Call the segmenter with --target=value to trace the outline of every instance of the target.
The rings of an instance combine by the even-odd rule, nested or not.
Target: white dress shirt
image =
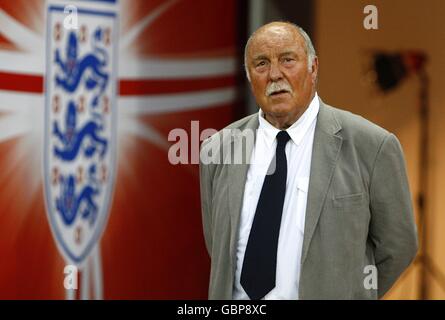
[[[285,150],[288,168],[285,197],[278,243],[276,279],[276,286],[263,298],[267,300],[290,299],[298,299],[298,294],[301,256],[303,240],[306,208],[311,162],[313,141],[317,116],[319,109],[319,100],[316,93],[308,108],[296,122],[286,130],[292,139],[287,144]],[[241,285],[240,280],[244,256],[257,205],[265,177],[270,163],[275,153],[277,143],[276,136],[280,130],[271,125],[264,117],[263,111],[259,110],[259,126],[248,172],[245,186],[243,202],[238,233],[238,239],[236,251],[236,268],[233,292],[233,299],[249,299]]]

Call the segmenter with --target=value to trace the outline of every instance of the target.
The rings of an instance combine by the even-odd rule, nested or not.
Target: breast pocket
[[[361,193],[356,193],[347,195],[335,196],[333,200],[333,206],[336,208],[345,210],[350,209],[357,208],[362,206],[367,203],[366,202],[365,194],[363,192]]]

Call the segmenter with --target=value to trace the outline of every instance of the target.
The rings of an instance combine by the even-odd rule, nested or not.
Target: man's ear
[[[251,86],[251,84],[250,71],[248,66],[245,67],[246,78],[248,81]]]
[[[318,58],[316,55],[313,59],[312,68],[311,73],[312,81],[315,85],[317,79],[318,71]]]

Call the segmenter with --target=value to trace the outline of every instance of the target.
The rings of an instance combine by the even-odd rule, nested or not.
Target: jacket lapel
[[[315,129],[311,163],[310,176],[304,233],[301,264],[305,261],[310,243],[320,216],[323,205],[326,199],[326,197],[336,164],[339,156],[342,143],[342,138],[336,134],[341,130],[341,127],[335,118],[332,109],[326,107],[320,98],[320,108]]]
[[[256,131],[259,125],[258,114],[254,114],[248,122],[243,130],[252,130],[253,135],[253,139],[244,139],[243,133],[240,131],[235,131],[232,137],[230,145],[234,159],[242,159],[241,164],[231,162],[228,166],[228,202],[231,228],[230,243],[230,252],[232,259],[232,270],[234,273],[236,265],[235,261],[236,245],[238,228],[242,207],[245,184],[247,179],[247,173],[249,168],[249,164],[256,138]]]

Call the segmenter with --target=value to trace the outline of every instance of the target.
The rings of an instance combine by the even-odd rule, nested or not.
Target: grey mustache
[[[269,84],[266,89],[266,96],[269,96],[276,92],[283,91],[289,92],[290,93],[292,92],[292,88],[291,87],[288,83],[284,82],[273,82]]]

